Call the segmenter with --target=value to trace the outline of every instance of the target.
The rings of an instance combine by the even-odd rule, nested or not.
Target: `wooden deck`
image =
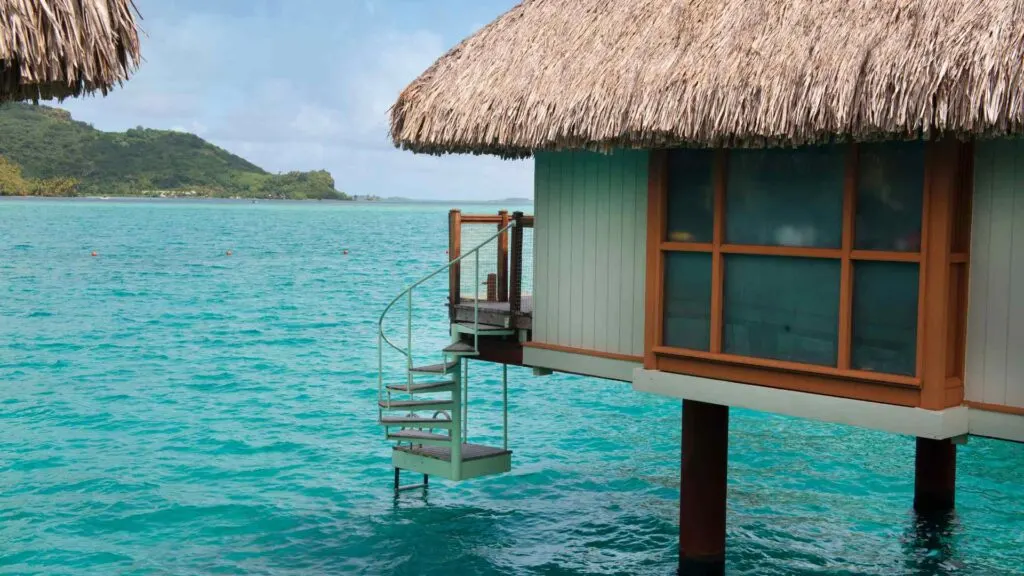
[[[503,302],[480,300],[479,305],[479,323],[500,326],[508,326],[520,329],[532,330],[532,295],[522,295],[521,300],[521,311],[519,315],[513,317],[510,311],[510,302]],[[474,316],[474,301],[470,299],[463,299],[456,307],[456,322],[473,322]]]

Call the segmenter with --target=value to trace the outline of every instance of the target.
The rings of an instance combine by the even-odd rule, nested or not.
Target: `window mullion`
[[[721,249],[724,239],[726,177],[728,156],[726,149],[718,149],[715,158],[713,228],[712,251],[712,289],[711,294],[710,349],[711,353],[721,353],[723,344],[723,317],[724,265]]]
[[[838,349],[838,369],[850,369],[851,360],[852,342],[853,278],[851,255],[853,247],[856,205],[858,147],[854,143],[850,148],[847,159],[844,186],[841,253],[842,253],[841,271]]]

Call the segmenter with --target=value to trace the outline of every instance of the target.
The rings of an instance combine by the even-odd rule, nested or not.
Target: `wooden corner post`
[[[921,409],[940,410],[961,403],[963,394],[963,336],[966,300],[964,287],[968,257],[963,231],[969,229],[971,181],[963,172],[972,165],[972,147],[950,138],[929,142],[926,165],[925,208],[921,272],[924,289],[919,325],[923,330],[919,344],[919,360],[921,383]],[[953,509],[955,501],[956,445],[949,439],[941,440],[918,438],[916,442],[914,509],[921,513],[945,512]],[[954,261],[954,255],[963,262]]]
[[[509,235],[507,230],[498,236],[497,257],[497,300],[500,302],[507,302],[509,298]],[[502,210],[498,212],[501,219],[498,225],[498,230],[504,230],[508,225],[510,221],[509,215],[507,210]]]
[[[656,360],[654,349],[661,344],[663,315],[662,311],[663,271],[663,257],[660,246],[665,237],[667,196],[667,150],[651,150],[649,154],[648,169],[648,193],[647,214],[645,299],[644,362],[644,369],[656,369]]]
[[[457,259],[461,254],[461,211],[457,209],[452,209],[449,213],[449,247],[448,252],[450,261]],[[456,263],[449,267],[449,310],[451,318],[454,319],[456,306],[461,302],[460,287],[460,264]]]
[[[511,259],[509,277],[509,294],[510,312],[513,319],[521,314],[521,310],[523,249],[523,212],[518,211],[513,213],[512,217],[515,223],[511,230]]]

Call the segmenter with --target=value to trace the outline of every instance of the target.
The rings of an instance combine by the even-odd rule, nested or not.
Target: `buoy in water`
[[[98,255],[99,254],[95,251],[92,251],[91,254],[92,257],[97,257]]]

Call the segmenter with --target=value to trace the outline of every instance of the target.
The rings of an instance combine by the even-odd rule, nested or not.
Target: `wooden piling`
[[[683,402],[682,427],[680,511],[679,574],[690,576],[707,576],[724,574],[724,561],[726,526],[726,491],[728,448],[728,407],[689,400]]]
[[[915,464],[915,483],[914,508],[917,512],[926,514],[946,512],[952,510],[955,504],[956,454],[956,445],[950,440],[936,440],[924,438],[917,438]]]

